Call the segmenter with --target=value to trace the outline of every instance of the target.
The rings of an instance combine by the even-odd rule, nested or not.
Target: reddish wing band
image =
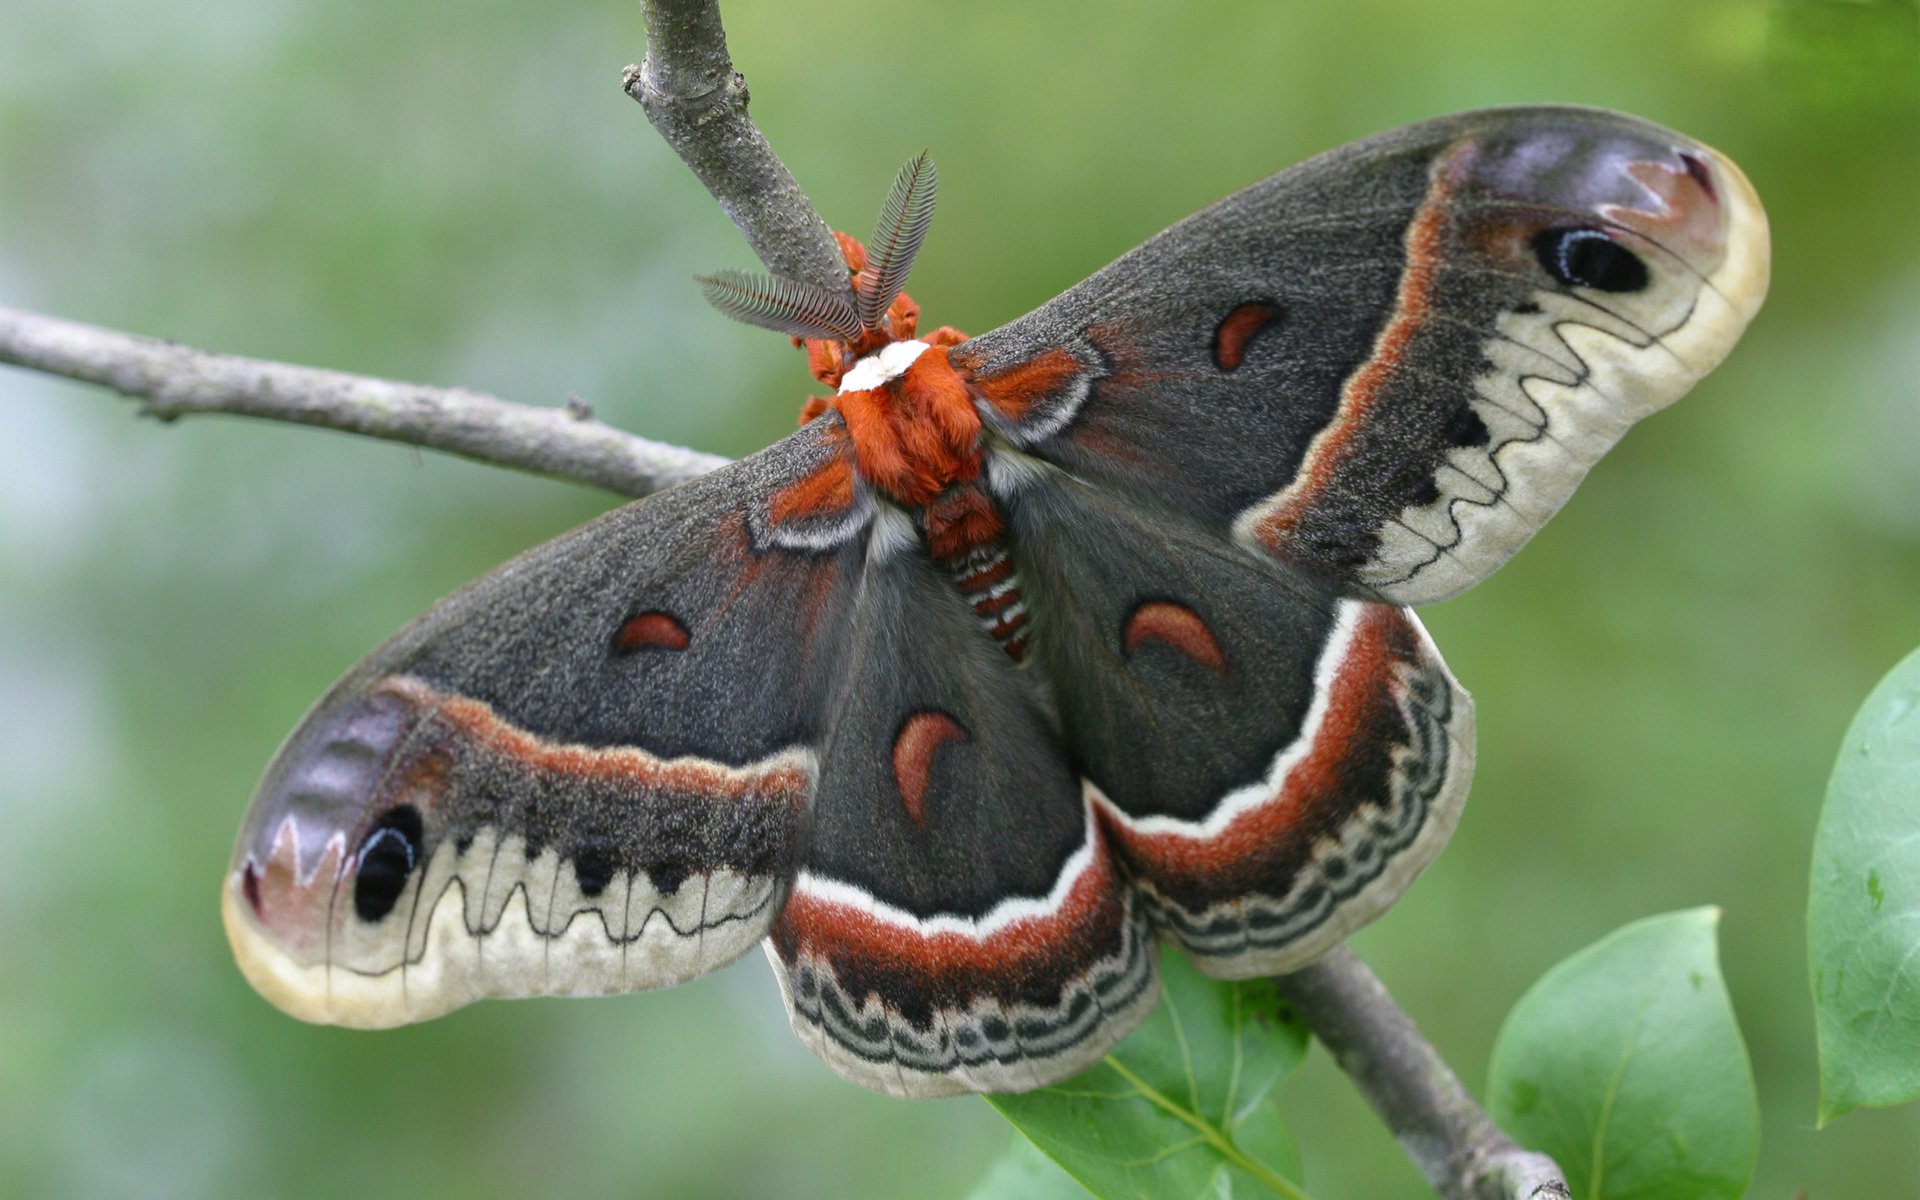
[[[1270,565],[1161,510],[1113,496],[1036,465],[1008,498],[1015,556],[1024,555],[1028,593],[1037,615],[1036,664],[1052,676],[1066,731],[1115,848],[1158,925],[1210,973],[1233,978],[1275,973],[1301,966],[1385,909],[1438,853],[1455,825],[1472,773],[1472,707],[1410,612],[1341,598],[1310,577]]]

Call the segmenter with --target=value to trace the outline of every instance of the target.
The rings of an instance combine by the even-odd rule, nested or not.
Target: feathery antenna
[[[887,310],[902,291],[911,267],[931,223],[937,191],[937,169],[926,150],[902,167],[882,209],[873,239],[868,243],[868,262],[855,281],[857,319],[863,328],[879,328]]]
[[[742,322],[802,338],[853,341],[860,335],[861,323],[853,304],[818,287],[790,279],[729,269],[696,278],[707,300],[723,314]]]

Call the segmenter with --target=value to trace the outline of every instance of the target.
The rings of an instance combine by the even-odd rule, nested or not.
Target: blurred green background
[[[942,208],[912,284],[930,319],[978,332],[1031,307],[1156,230],[1238,186],[1329,145],[1439,112],[1518,101],[1577,101],[1633,110],[1715,144],[1744,164],[1771,210],[1777,255],[1772,300],[1730,363],[1679,406],[1636,431],[1511,568],[1425,617],[1479,705],[1481,769],[1451,851],[1358,946],[1475,1089],[1503,1012],[1545,967],[1627,920],[1700,902],[1724,905],[1724,962],[1762,1092],[1766,1128],[1755,1196],[1920,1196],[1920,1109],[1856,1113],[1819,1132],[1802,922],[1810,834],[1844,723],[1877,677],[1920,641],[1920,76],[1914,4],[1696,0],[1034,4],[733,0],[725,11],[756,116],[831,222],[864,232],[899,162],[931,146],[943,172]],[[960,1197],[1008,1138],[978,1101],[895,1103],[842,1084],[794,1041],[757,957],[678,991],[615,1000],[482,1005],[407,1031],[368,1035],[300,1026],[253,996],[228,960],[215,895],[249,790],[278,740],[335,675],[437,595],[612,503],[585,490],[331,434],[217,418],[160,428],[108,395],[0,367],[0,1193],[25,1197],[308,1195]],[[781,339],[726,322],[701,304],[688,277],[751,255],[617,85],[644,45],[631,1],[305,4],[282,0],[7,0],[0,12],[0,301],[215,348],[556,403],[576,393],[617,426],[731,455],[786,432],[811,381]],[[1320,1198],[1422,1196],[1417,1176],[1322,1055],[1282,1092]]]

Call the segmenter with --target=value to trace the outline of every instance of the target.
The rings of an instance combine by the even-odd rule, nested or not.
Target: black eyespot
[[[395,906],[416,863],[423,838],[423,824],[418,810],[413,805],[400,805],[384,814],[377,822],[361,846],[354,889],[355,912],[361,920],[371,923],[384,918]]]
[[[1650,276],[1646,265],[1631,251],[1616,242],[1603,231],[1584,228],[1544,230],[1533,239],[1533,246],[1537,257],[1544,269],[1562,284],[1618,293],[1638,291],[1647,286]]]

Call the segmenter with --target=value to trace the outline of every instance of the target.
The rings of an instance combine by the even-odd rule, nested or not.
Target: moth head
[[[937,190],[937,169],[925,150],[901,169],[883,207],[872,238],[865,244],[847,234],[835,234],[849,271],[848,289],[841,293],[782,276],[727,270],[696,278],[709,302],[726,315],[745,323],[776,330],[808,345],[820,381],[836,387],[845,368],[890,342],[913,339],[920,310],[904,292],[904,285],[932,220]]]

